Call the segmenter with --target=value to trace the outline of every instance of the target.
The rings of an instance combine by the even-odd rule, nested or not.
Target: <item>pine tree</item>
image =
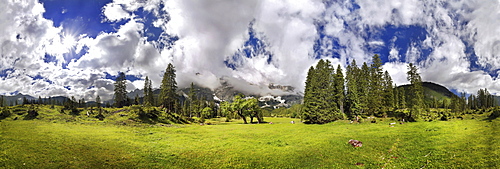
[[[138,94],[137,93],[134,99],[134,105],[139,105],[140,103],[140,99]]]
[[[303,120],[309,120],[317,118],[315,115],[316,104],[314,101],[315,92],[314,94],[315,82],[315,70],[313,66],[311,66],[308,71],[307,77],[306,77],[304,97],[303,101],[304,107],[302,110],[302,116]]]
[[[151,106],[154,105],[154,99],[152,87],[152,83],[150,79],[146,75],[144,89],[144,93],[143,104],[147,106]]]
[[[369,111],[369,106],[368,108],[370,94],[371,90],[370,85],[370,69],[366,63],[367,62],[364,62],[357,77],[358,85],[359,102],[361,114],[363,114],[367,115],[374,111]]]
[[[345,103],[344,105],[345,99],[345,84],[344,77],[340,63],[337,67],[336,73],[335,76],[335,83],[334,81],[335,87],[335,92],[334,90],[335,98],[336,102],[337,100],[337,105],[339,109],[342,116],[345,113],[344,110]]]
[[[96,105],[99,110],[101,107],[101,99],[99,95],[97,95],[96,98]]]
[[[387,71],[384,72],[383,81],[384,79],[383,88],[383,93],[382,98],[384,105],[386,111],[395,107],[394,104],[394,94],[393,83],[392,79],[390,75]]]
[[[360,101],[360,96],[358,86],[359,82],[358,81],[358,77],[360,69],[358,68],[355,60],[353,60],[350,65],[347,66],[346,74],[346,78],[347,92],[346,99],[347,107],[348,107],[347,111],[350,117],[353,117],[359,114],[361,110]]]
[[[375,54],[372,58],[372,63],[370,66],[369,82],[368,89],[369,89],[367,101],[367,106],[370,114],[372,115],[381,111],[381,107],[384,105],[383,100],[384,102],[383,94],[385,89],[384,88],[384,75],[382,71],[382,62],[379,56],[380,55]]]
[[[414,65],[411,62],[408,66],[407,78],[410,83],[411,83],[409,97],[410,95],[410,106],[411,110],[409,115],[410,121],[413,121],[417,119],[420,113],[420,112],[424,105],[423,98],[423,90],[421,78],[418,72],[418,68]]]
[[[405,91],[404,87],[400,87],[398,88],[399,102],[399,107],[400,109],[404,109],[407,108],[406,97],[406,89]]]
[[[176,76],[175,72],[175,67],[170,63],[169,63],[163,77],[159,99],[160,104],[170,112],[175,112],[175,106],[178,100],[176,92],[177,88]]]
[[[188,95],[189,99],[188,104],[189,104],[189,108],[188,113],[189,113],[189,117],[192,117],[192,113],[195,112],[197,112],[197,101],[194,85],[194,83],[191,83],[190,89]]]
[[[126,78],[124,73],[122,72],[120,72],[116,80],[115,81],[114,97],[115,105],[116,107],[120,108],[127,105],[128,97],[127,99],[126,82]]]
[[[304,100],[303,119],[308,123],[314,123],[321,124],[330,122],[339,119],[341,117],[337,103],[335,92],[336,89],[335,80],[334,68],[329,61],[321,59],[316,66],[316,68],[312,67],[309,69],[308,74],[306,81],[306,86]]]

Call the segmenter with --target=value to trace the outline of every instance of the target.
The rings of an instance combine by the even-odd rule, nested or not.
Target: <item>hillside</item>
[[[424,96],[425,102],[430,102],[435,98],[439,101],[445,99],[449,99],[455,94],[449,90],[445,87],[441,85],[435,83],[429,82],[423,82],[422,85],[424,89]],[[404,88],[406,92],[408,92],[411,85],[409,84],[407,85],[398,86],[397,88],[401,88],[400,87]]]

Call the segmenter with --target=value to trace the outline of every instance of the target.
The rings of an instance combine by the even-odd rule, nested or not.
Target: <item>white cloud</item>
[[[103,13],[106,17],[108,22],[109,21],[114,22],[130,18],[131,15],[126,11],[123,9],[121,4],[110,3],[103,7]]]
[[[53,27],[52,21],[43,18],[44,6],[34,0],[21,2],[10,1],[0,6],[0,69],[15,69],[7,77],[0,79],[0,93],[18,92],[35,95],[73,95],[91,100],[98,94],[105,100],[112,98],[113,82],[105,77],[104,71],[114,76],[120,71],[141,77],[148,76],[153,80],[154,87],[158,87],[167,64],[172,62],[176,67],[179,86],[186,86],[193,82],[213,89],[219,86],[221,76],[235,83],[235,87],[251,91],[265,91],[268,83],[294,86],[299,91],[303,90],[307,68],[316,63],[313,46],[320,37],[317,28],[318,24],[324,24],[324,35],[320,49],[326,52],[321,57],[342,65],[354,58],[360,64],[370,61],[373,54],[366,50],[368,45],[373,48],[388,47],[390,63],[385,63],[384,67],[392,76],[396,84],[406,84],[406,66],[409,61],[419,66],[422,78],[470,93],[486,87],[494,93],[500,93],[499,80],[485,72],[496,72],[500,66],[500,28],[497,21],[500,16],[498,2],[453,1],[449,2],[436,0],[423,2],[415,0],[356,1],[357,6],[348,1],[324,3],[316,0],[251,1],[241,0],[202,1],[190,0],[149,1],[117,0],[104,6],[101,12],[107,22],[127,21],[116,32],[102,33],[93,38],[82,35],[66,35],[63,27]],[[411,42],[407,51],[400,51],[401,47],[395,45],[395,39],[387,44],[378,39],[367,39],[368,32],[376,34],[388,25],[422,27],[427,31],[426,39]],[[242,57],[236,70],[225,67],[224,61],[240,49],[248,38],[249,25],[251,21],[257,37],[268,45],[265,50],[273,54],[269,61],[268,55],[254,55],[250,58]],[[144,20],[132,13],[141,8],[159,17],[152,23],[165,31],[158,42],[149,42],[144,35],[145,29]],[[66,62],[63,55],[72,49],[80,52],[84,46],[88,47],[87,53],[80,58],[68,62],[67,70],[61,67]],[[466,55],[467,44],[472,46],[478,63],[485,70],[477,70],[470,67],[472,59]],[[158,43],[166,41],[167,34],[179,36],[179,40],[167,48],[157,49]],[[132,90],[143,87],[143,80],[128,83],[127,89]],[[46,53],[56,57],[57,63],[45,63],[43,59]],[[429,56],[422,56],[425,49],[433,49]],[[333,52],[337,52],[341,58],[331,59]],[[333,38],[340,48],[332,49],[334,45]],[[402,55],[406,55],[406,62],[401,62]],[[32,80],[37,74],[43,79]]]

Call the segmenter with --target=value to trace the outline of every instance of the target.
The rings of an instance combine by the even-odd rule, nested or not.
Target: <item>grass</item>
[[[500,137],[498,130],[500,120],[485,121],[480,118],[461,120],[406,123],[389,128],[390,119],[378,120],[377,124],[370,123],[350,124],[345,120],[323,125],[290,124],[290,121],[298,119],[282,118],[269,118],[264,119],[275,124],[244,124],[240,121],[224,123],[222,119],[211,119],[212,123],[217,125],[202,125],[197,124],[187,125],[117,125],[111,121],[94,121],[93,119],[79,116],[67,123],[62,119],[68,118],[54,110],[46,110],[42,108],[45,113],[35,120],[15,120],[11,117],[0,121],[0,168],[423,168],[498,168],[499,164],[500,145],[497,141]],[[364,142],[362,147],[354,148],[346,143],[350,139],[356,139]]]

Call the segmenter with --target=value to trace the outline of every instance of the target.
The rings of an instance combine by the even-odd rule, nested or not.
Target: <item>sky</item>
[[[191,82],[213,89],[228,81],[237,89],[258,94],[274,92],[266,88],[270,83],[294,86],[297,92],[303,91],[307,70],[320,59],[328,59],[335,65],[339,64],[344,67],[354,60],[360,65],[364,62],[370,63],[373,54],[379,54],[383,62],[383,68],[390,73],[396,85],[407,84],[406,75],[408,62],[417,65],[423,81],[435,82],[457,92],[475,93],[479,88],[486,88],[493,94],[500,94],[500,2],[491,0],[456,0],[452,1],[436,0],[381,0],[377,1],[353,0],[337,1],[317,0],[107,0],[0,0],[0,94],[14,95],[19,93],[45,97],[62,95],[93,100],[99,94],[104,101],[112,98],[114,80],[119,72],[127,74],[127,91],[142,89],[146,75],[152,80],[154,88],[158,88],[168,63],[172,63],[176,68],[178,87],[187,87]]]

